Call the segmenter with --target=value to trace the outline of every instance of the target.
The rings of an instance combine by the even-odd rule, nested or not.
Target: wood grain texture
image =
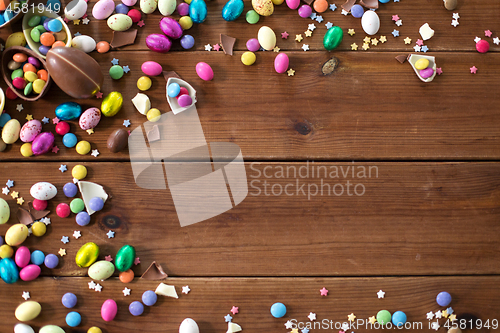
[[[88,227],[77,226],[73,217],[62,219],[51,213],[52,222],[45,237],[27,239],[28,248],[42,250],[46,253],[56,253],[62,247],[68,252],[58,269],[51,271],[44,269],[42,274],[60,276],[84,276],[87,270],[78,268],[74,262],[75,253],[85,242],[94,241],[101,247],[100,257],[113,256],[125,243],[135,247],[142,263],[133,269],[140,276],[153,260],[158,261],[170,276],[343,276],[499,274],[499,251],[498,201],[500,196],[500,165],[496,163],[385,163],[366,164],[338,163],[309,163],[309,178],[305,178],[307,165],[303,163],[247,163],[249,193],[246,199],[230,211],[205,221],[181,229],[169,190],[145,190],[136,186],[128,163],[102,163],[84,163],[90,172],[86,180],[101,184],[112,197],[101,212],[94,214]],[[15,190],[28,201],[29,189],[35,181],[49,181],[58,187],[59,193],[48,205],[53,212],[58,203],[71,201],[62,194],[62,185],[72,180],[69,172],[61,174],[58,170],[59,162],[42,164],[20,163],[0,163],[0,171],[3,183],[9,178],[16,181]],[[0,226],[1,235],[15,222],[16,204],[12,198],[2,195],[10,204],[14,216],[9,223]],[[71,237],[74,230],[80,230],[83,236],[77,240]],[[60,241],[62,236],[70,236],[70,242],[65,245]],[[116,232],[114,239],[107,239],[108,229]],[[318,166],[328,166],[328,177]],[[331,176],[336,166],[339,173],[338,179]],[[361,178],[362,165],[366,168],[366,178]],[[368,167],[376,167],[369,178]],[[77,163],[67,163],[69,171]],[[354,177],[350,168],[354,165],[356,169]],[[278,174],[283,169],[284,175]]]
[[[129,284],[123,284],[115,279],[100,282],[103,288],[101,293],[90,290],[87,285],[89,278],[42,278],[28,283],[22,282],[2,289],[1,306],[5,311],[0,326],[2,332],[10,332],[15,323],[14,308],[23,301],[21,297],[23,291],[29,291],[32,299],[42,304],[42,315],[28,323],[38,328],[46,324],[60,325],[71,332],[85,332],[91,325],[101,327],[105,333],[144,330],[151,332],[177,332],[179,324],[184,318],[189,317],[197,321],[201,332],[224,332],[227,328],[224,318],[234,305],[239,307],[239,313],[232,316],[234,322],[242,326],[244,332],[270,331],[285,332],[284,323],[293,319],[305,326],[309,321],[308,316],[310,312],[316,313],[318,323],[324,320],[333,327],[327,331],[339,331],[338,326],[347,321],[347,316],[352,313],[365,322],[383,308],[392,313],[399,310],[405,312],[411,325],[422,325],[420,329],[416,327],[407,331],[435,332],[429,328],[430,323],[426,318],[426,312],[444,310],[435,301],[436,295],[443,290],[449,291],[453,298],[451,306],[458,318],[487,321],[498,320],[499,307],[497,300],[500,295],[497,287],[500,280],[497,276],[470,277],[340,278],[202,278],[195,279],[169,278],[163,282],[176,286],[179,300],[161,296],[153,307],[146,307],[143,316],[133,317],[128,311],[128,305],[133,301],[140,300],[144,290],[154,290],[159,283],[137,279]],[[100,308],[103,302],[111,297],[118,303],[118,314],[114,321],[107,323],[100,318]],[[73,329],[65,325],[64,318],[69,311],[78,311],[83,316],[82,325]],[[283,302],[287,308],[287,316],[277,319],[272,317],[268,311],[274,302]],[[77,306],[70,310],[63,307],[59,299],[68,291],[78,296]],[[349,331],[366,332],[374,330],[359,321],[360,326]],[[189,285],[191,292],[186,295],[181,293],[181,286]],[[130,296],[124,297],[122,291],[126,286],[132,290]],[[325,287],[330,291],[327,297],[321,296],[319,290]],[[386,292],[384,299],[377,299],[377,292],[381,289]],[[484,328],[475,332],[496,332]],[[443,326],[447,320],[442,318],[439,322]],[[318,333],[326,328],[311,330]],[[447,331],[442,327],[440,331]]]
[[[232,57],[221,53],[193,52],[188,58],[182,53],[162,55],[149,52],[131,53],[127,57],[118,56],[121,65],[129,65],[132,72],[115,82],[106,74],[103,92],[120,91],[124,96],[124,107],[114,118],[104,118],[91,136],[79,128],[77,122],[72,122],[71,130],[81,140],[87,140],[102,153],[97,159],[128,161],[128,153],[111,154],[106,147],[107,136],[114,130],[120,127],[125,119],[130,119],[133,129],[148,120],[136,111],[130,100],[137,94],[136,81],[142,74],[140,66],[144,60],[154,60],[163,65],[165,70],[175,70],[197,90],[197,108],[207,142],[228,141],[238,144],[246,160],[372,160],[376,159],[399,160],[499,160],[500,136],[498,99],[500,67],[498,54],[437,53],[437,62],[445,73],[428,84],[419,81],[408,62],[400,65],[394,58],[398,53],[335,52],[340,65],[332,75],[322,76],[321,67],[332,55],[325,52],[304,52],[290,54],[290,66],[297,71],[294,77],[276,74],[273,68],[274,53],[259,53],[256,66],[244,67],[239,60],[241,52]],[[24,122],[27,114],[31,114],[36,118],[53,117],[56,106],[71,99],[54,85],[48,94],[38,102],[23,104],[25,110],[16,112],[17,101],[7,101],[6,112]],[[153,88],[147,92],[153,106],[164,112],[170,111],[165,99],[165,82],[163,77],[153,77]],[[61,153],[35,157],[31,161],[64,160],[89,160],[90,156],[79,156],[74,149],[64,148],[58,135],[56,141]],[[215,81],[205,82],[197,77],[194,68],[198,61],[210,62],[215,72]],[[21,157],[20,141],[0,154],[0,160],[28,160]],[[105,74],[111,66],[111,61],[117,54],[93,54]],[[101,99],[73,100],[81,103],[83,108],[100,107]],[[478,75],[470,74],[469,69],[473,65],[479,68]],[[54,126],[50,124],[43,128],[53,131]]]

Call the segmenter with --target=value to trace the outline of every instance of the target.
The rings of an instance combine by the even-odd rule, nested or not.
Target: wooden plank
[[[453,12],[446,10],[441,2],[417,1],[381,4],[377,12],[380,18],[381,26],[380,31],[374,36],[386,35],[388,42],[370,48],[375,51],[389,51],[412,52],[417,39],[421,38],[419,31],[420,26],[427,22],[436,31],[435,36],[426,42],[431,51],[475,51],[475,44],[473,40],[475,36],[484,37],[484,31],[489,29],[495,33],[500,31],[500,24],[496,15],[500,10],[500,4],[494,0],[485,1],[473,0],[460,3],[455,11],[461,14],[459,27],[455,28],[451,25]],[[350,45],[354,42],[361,46],[366,35],[363,31],[359,19],[341,14],[341,6],[345,1],[341,0],[329,1],[339,7],[334,13],[330,9],[322,14],[324,21],[320,23],[299,17],[297,11],[289,9],[285,4],[275,7],[275,14],[269,17],[261,17],[259,23],[252,25],[246,23],[244,14],[234,22],[225,22],[221,16],[222,9],[226,1],[206,1],[208,9],[208,17],[203,24],[196,25],[186,32],[195,38],[195,50],[203,51],[205,44],[218,44],[221,32],[236,38],[235,50],[246,50],[245,44],[248,39],[257,37],[257,33],[262,24],[271,27],[277,35],[277,45],[283,50],[296,50],[300,51],[303,43],[309,44],[311,50],[324,50],[322,42],[327,29],[325,25],[329,21],[344,29],[344,40],[338,49],[343,51],[351,49]],[[145,42],[147,35],[154,33],[161,33],[158,23],[163,16],[157,11],[150,15],[143,15],[146,25],[140,29],[135,23],[132,27],[138,29],[138,37],[134,45],[124,47],[123,50],[147,50]],[[77,32],[92,36],[97,41],[104,40],[111,42],[113,32],[108,27],[105,20],[98,21],[90,17],[92,21],[87,25],[69,25],[73,34]],[[295,35],[300,34],[305,37],[304,33],[312,22],[317,27],[311,38],[306,38],[300,43],[295,41]],[[392,20],[392,15],[397,15],[402,19],[403,25],[399,27]],[[0,32],[0,36],[5,40],[12,29],[8,27]],[[178,51],[182,50],[178,41],[174,41],[172,50]],[[280,38],[283,31],[289,32],[290,36],[286,41]],[[245,1],[245,13],[252,8],[251,1]],[[500,46],[492,44],[491,38],[487,38],[490,42],[493,50],[500,51]],[[400,33],[400,37],[394,38],[391,33],[396,28]],[[91,9],[96,1],[91,0],[87,13],[91,16]],[[355,29],[356,35],[352,37],[347,34],[350,28]],[[406,36],[413,40],[410,46],[404,43]],[[21,30],[19,23],[14,29]],[[178,19],[178,14],[171,16]]]
[[[101,327],[104,332],[119,332],[146,329],[150,332],[177,332],[179,324],[186,317],[196,320],[202,332],[222,332],[228,328],[224,318],[234,305],[239,307],[239,313],[232,315],[234,322],[242,326],[243,331],[253,332],[266,330],[285,331],[284,323],[290,320],[300,327],[310,322],[307,317],[310,312],[316,313],[316,322],[333,325],[329,331],[338,331],[341,324],[348,321],[347,315],[354,313],[359,326],[349,329],[358,332],[370,331],[369,317],[374,316],[383,308],[391,312],[403,311],[414,329],[409,331],[433,332],[429,326],[431,322],[426,319],[426,312],[447,309],[438,306],[435,300],[436,295],[445,289],[454,297],[450,305],[464,326],[471,318],[475,324],[477,317],[483,325],[489,320],[489,325],[498,324],[498,314],[500,310],[497,300],[500,295],[497,287],[500,280],[498,276],[463,277],[345,278],[203,278],[194,279],[180,278],[168,279],[164,282],[176,286],[179,300],[160,296],[155,306],[147,307],[142,316],[134,317],[128,312],[128,305],[133,301],[140,301],[144,290],[154,290],[159,282],[138,280],[126,285],[114,279],[100,282],[103,287],[101,294],[88,289],[89,278],[40,278],[29,283],[21,282],[2,289],[1,305],[4,313],[0,328],[4,332],[11,331],[16,322],[14,315],[14,308],[23,301],[21,297],[23,291],[29,291],[32,299],[42,304],[42,315],[28,323],[38,328],[46,324],[57,324],[71,332],[85,332],[91,325]],[[100,318],[100,306],[109,297],[118,303],[118,313],[114,321],[107,323]],[[65,325],[65,315],[72,310],[81,313],[83,320],[78,329],[72,329]],[[274,302],[283,302],[287,307],[287,316],[277,319],[272,317],[268,311]],[[78,296],[77,306],[71,310],[63,307],[59,299],[68,291]],[[330,291],[327,297],[320,296],[319,290],[325,287]],[[188,285],[191,290],[189,294],[181,294],[181,287]],[[122,291],[126,286],[132,290],[130,296],[124,297]],[[386,292],[384,299],[377,299],[377,293],[380,289]],[[439,319],[440,326],[445,325],[446,319]],[[484,329],[478,331],[487,332],[491,330]]]
[[[135,275],[141,275],[153,260],[158,261],[170,276],[338,276],[499,274],[500,260],[498,254],[500,235],[498,202],[500,183],[500,163],[254,163],[246,165],[249,193],[245,200],[230,211],[205,221],[181,229],[169,190],[147,190],[136,187],[129,163],[85,163],[89,171],[88,180],[102,185],[112,197],[101,212],[94,214],[90,225],[82,228],[74,223],[74,216],[63,220],[52,213],[47,235],[41,238],[29,237],[26,243],[29,248],[42,250],[46,253],[57,253],[61,247],[67,251],[60,268],[51,271],[44,269],[42,274],[60,276],[84,276],[87,270],[78,268],[74,262],[75,253],[85,242],[95,241],[101,248],[100,257],[115,256],[120,247],[127,243],[135,247],[142,263],[134,268]],[[1,183],[11,179],[15,181],[14,190],[28,202],[30,186],[39,181],[52,182],[59,190],[58,196],[49,203],[49,209],[53,211],[58,203],[71,201],[62,194],[62,185],[72,180],[69,172],[61,174],[58,170],[60,163],[47,162],[43,164],[21,163],[0,163]],[[16,204],[12,198],[1,195],[11,206],[14,217],[6,224],[0,226],[0,234],[4,234],[8,227],[15,222]],[[80,230],[83,236],[77,240],[72,237],[74,230]],[[109,240],[106,234],[110,230],[116,231],[115,237]],[[65,245],[60,241],[62,236],[69,236],[70,242]],[[77,163],[66,163],[69,170]],[[361,173],[364,166],[366,179]],[[356,165],[354,177],[351,170]]]
[[[142,52],[118,56],[121,65],[129,65],[132,71],[119,81],[112,81],[106,73],[103,92],[120,91],[124,97],[124,106],[117,116],[103,119],[93,135],[89,135],[72,122],[72,130],[80,140],[88,140],[101,154],[96,160],[128,160],[128,152],[112,155],[106,148],[107,137],[114,130],[121,127],[124,119],[131,119],[131,130],[145,122],[146,118],[137,112],[130,101],[139,92],[134,83],[141,75],[140,66],[145,59],[159,61],[166,70],[175,70],[197,90],[197,108],[207,142],[228,141],[238,144],[247,160],[277,159],[284,160],[420,159],[463,160],[499,159],[500,134],[497,91],[499,87],[498,77],[500,73],[498,54],[481,54],[439,53],[436,61],[445,73],[427,85],[419,81],[408,63],[400,65],[394,58],[398,53],[365,53],[335,52],[340,64],[334,74],[325,77],[321,73],[321,67],[331,56],[325,52],[294,53],[290,55],[291,67],[297,71],[294,77],[275,74],[273,67],[274,53],[260,53],[256,66],[244,67],[239,60],[240,51],[233,57],[198,51],[188,58],[182,53],[173,53],[166,56]],[[17,101],[7,101],[6,112],[24,122],[27,114],[32,114],[35,118],[54,117],[54,109],[59,104],[71,100],[54,85],[47,96],[39,102],[23,103],[24,111],[16,112]],[[163,77],[154,77],[152,89],[147,92],[154,106],[165,112],[170,110],[165,101],[165,82]],[[61,137],[57,136],[56,142],[61,152],[37,157],[30,160],[90,160],[90,156],[81,157],[74,150],[63,148]],[[215,77],[214,82],[202,82],[193,70],[198,61],[206,61],[213,66]],[[0,154],[0,160],[25,160],[19,153],[20,141]],[[94,55],[101,65],[104,74],[108,71],[115,53]],[[85,109],[92,106],[100,107],[100,99],[77,100]],[[480,69],[477,75],[470,74],[468,68],[474,65]],[[53,131],[55,125],[49,124],[43,128]]]

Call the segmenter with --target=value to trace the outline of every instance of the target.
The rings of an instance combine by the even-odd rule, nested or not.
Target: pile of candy
[[[49,50],[55,47],[66,46],[67,40],[68,38],[64,22],[59,18],[51,18],[40,15],[33,15],[28,21],[28,25],[31,29],[26,32],[25,36],[29,36],[34,43],[34,45],[42,55],[46,55]]]
[[[19,52],[14,54],[12,58],[8,63],[7,67],[11,70],[10,77],[12,81],[12,85],[26,96],[30,95],[32,93],[39,94],[43,91],[48,79],[48,73],[46,69],[42,68],[41,62],[37,59],[24,53]]]

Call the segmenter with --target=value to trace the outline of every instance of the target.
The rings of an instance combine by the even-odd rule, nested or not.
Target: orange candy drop
[[[329,6],[327,1],[325,0],[315,0],[313,7],[316,12],[321,13],[325,12],[328,8]]]
[[[131,269],[127,269],[129,270],[120,273],[119,276],[120,281],[124,283],[128,283],[132,281],[134,278],[134,273]]]

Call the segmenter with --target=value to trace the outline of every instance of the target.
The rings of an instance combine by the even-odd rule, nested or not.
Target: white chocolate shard
[[[175,289],[175,286],[169,285],[163,284],[165,283],[160,283],[154,292],[158,295],[166,296],[176,298],[178,298],[178,295]]]
[[[242,331],[242,330],[241,326],[237,324],[232,322],[228,322],[228,329],[226,333],[233,333]]]
[[[419,32],[421,36],[424,41],[429,39],[433,37],[434,35],[434,30],[430,28],[429,24],[427,23],[426,23],[420,27]]]
[[[151,105],[149,97],[146,95],[141,93],[137,93],[137,95],[131,100],[138,112],[142,114],[142,115],[146,115],[149,110],[151,109]]]

